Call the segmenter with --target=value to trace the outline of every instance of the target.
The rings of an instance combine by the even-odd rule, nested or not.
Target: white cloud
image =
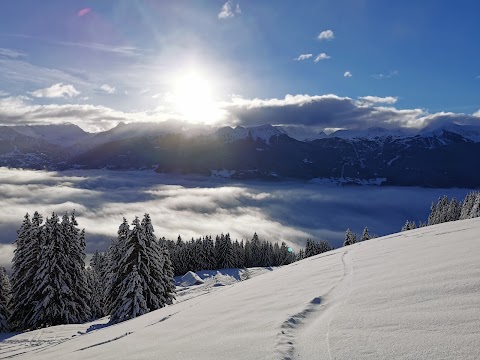
[[[102,90],[106,93],[109,94],[114,94],[116,92],[116,88],[107,84],[103,84],[100,88]]]
[[[385,97],[371,96],[365,96],[358,99],[363,100],[368,103],[375,104],[379,103],[386,104],[393,104],[397,102],[398,98],[396,97],[389,96]]]
[[[314,61],[317,62],[321,61],[322,60],[331,59],[331,56],[330,56],[325,53],[321,53],[318,55],[317,56]]]
[[[73,85],[65,85],[62,83],[57,83],[48,88],[39,89],[30,93],[33,96],[39,98],[57,98],[74,97],[79,95],[81,93],[77,91]]]
[[[350,71],[346,71],[343,76],[349,78],[353,76],[351,72]]]
[[[58,124],[68,122],[79,126],[85,130],[91,132],[95,132],[109,129],[115,126],[120,122],[161,122],[169,120],[179,123],[179,118],[173,114],[164,109],[155,109],[148,111],[143,111],[125,112],[113,109],[105,106],[86,104],[53,104],[43,105],[33,104],[29,98],[24,96],[16,96],[14,97],[0,98],[0,125],[35,125]]]
[[[297,61],[301,61],[306,60],[312,57],[314,55],[312,54],[302,54],[300,55],[296,58],[293,60]]]
[[[317,38],[317,39],[322,40],[333,40],[335,38],[334,33],[333,31],[329,29],[330,30],[325,30],[320,33]]]
[[[480,117],[480,108],[478,111],[473,114],[473,116]]]
[[[381,73],[372,75],[372,77],[378,80],[389,79],[399,75],[399,71],[398,70],[394,70],[386,74]]]
[[[7,92],[0,90],[0,97],[3,97],[11,95]]]
[[[0,48],[0,56],[3,56],[11,58],[25,57],[27,55],[23,52],[11,49],[5,48]]]
[[[233,0],[229,0],[223,5],[219,14],[218,13],[218,18],[221,19],[225,19],[234,17],[237,15],[241,14],[241,9],[239,4],[234,4]]]

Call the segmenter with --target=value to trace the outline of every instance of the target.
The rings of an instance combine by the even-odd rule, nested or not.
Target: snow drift
[[[480,334],[480,218],[432,226],[395,234],[342,248],[297,262],[253,278],[222,287],[211,287],[183,300],[180,296],[176,304],[120,324],[102,328],[105,320],[80,326],[72,325],[76,336],[69,335],[64,325],[18,335],[6,335],[0,345],[0,358],[33,359],[184,359],[477,359]]]

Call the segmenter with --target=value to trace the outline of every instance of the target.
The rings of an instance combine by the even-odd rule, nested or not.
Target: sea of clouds
[[[14,249],[13,242],[24,215],[38,211],[46,217],[53,212],[61,213],[75,210],[81,228],[85,228],[87,235],[87,253],[106,250],[111,238],[115,236],[123,217],[130,221],[146,212],[151,215],[157,237],[176,239],[180,234],[183,239],[230,232],[232,239],[248,239],[257,231],[260,238],[275,241],[285,241],[296,249],[304,245],[307,238],[326,240],[336,247],[341,246],[346,228],[350,228],[359,235],[366,225],[373,234],[383,235],[399,231],[406,220],[426,220],[431,202],[444,194],[462,199],[469,191],[468,189],[429,189],[410,187],[346,186],[319,184],[309,182],[238,182],[233,180],[190,176],[186,177],[158,174],[151,171],[116,171],[100,170],[53,172],[0,168],[0,265],[9,268]]]

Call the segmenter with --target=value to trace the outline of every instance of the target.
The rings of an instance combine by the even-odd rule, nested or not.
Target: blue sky
[[[84,1],[50,0],[46,1],[21,0],[0,2],[0,117],[5,125],[70,121],[92,131],[113,126],[119,121],[159,121],[174,119],[210,124],[255,124],[259,109],[282,119],[281,124],[313,126],[317,128],[367,127],[373,125],[422,127],[439,119],[473,124],[479,119],[480,99],[480,23],[478,19],[480,4],[472,0],[446,1],[441,0],[407,1],[353,0],[304,1],[231,0],[151,1],[106,0]],[[328,123],[311,119],[327,116]]]

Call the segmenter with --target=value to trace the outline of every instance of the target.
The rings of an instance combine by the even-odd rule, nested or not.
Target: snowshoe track
[[[342,254],[341,258],[343,269],[343,277],[323,295],[314,298],[307,304],[303,310],[291,316],[281,324],[281,328],[277,336],[277,351],[281,360],[305,359],[309,358],[332,359],[330,346],[329,331],[330,324],[335,315],[337,308],[345,302],[349,293],[349,288],[350,278],[353,272],[353,268],[348,257],[349,248]]]

